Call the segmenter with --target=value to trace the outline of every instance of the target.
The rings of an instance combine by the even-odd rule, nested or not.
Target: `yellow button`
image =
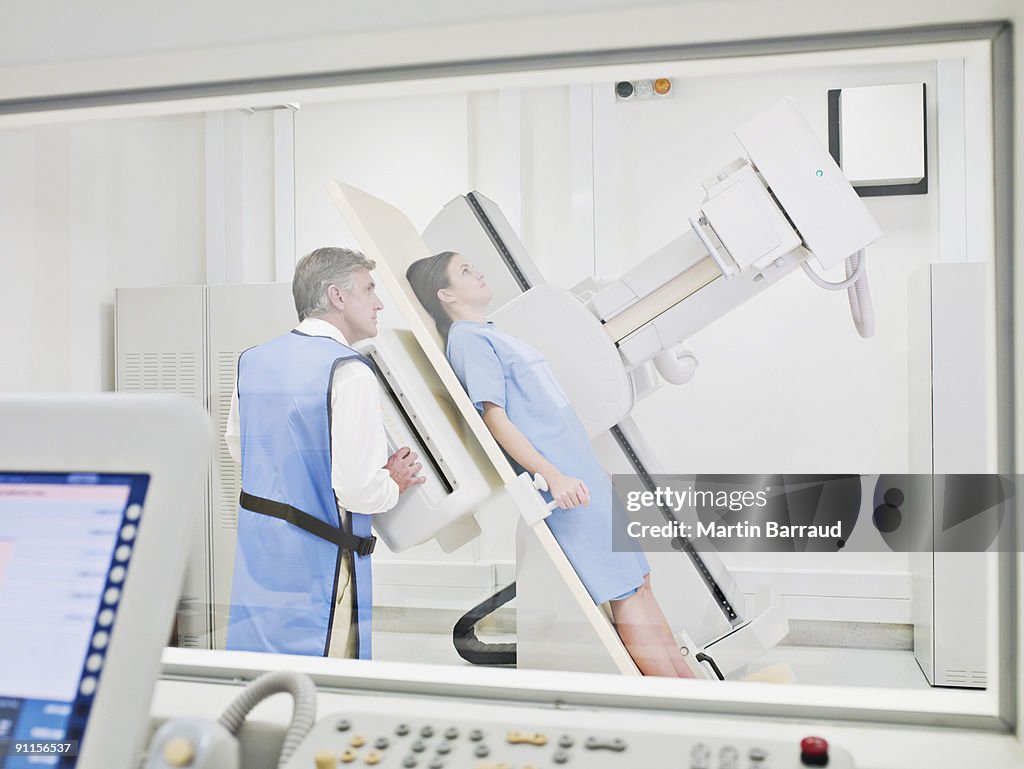
[[[337,762],[335,755],[332,751],[327,750],[323,750],[315,754],[314,758],[316,769],[335,769]]]
[[[188,739],[184,737],[176,737],[166,742],[162,752],[165,762],[169,765],[175,767],[183,767],[191,764],[195,756],[195,751],[193,743]]]
[[[359,748],[364,746],[367,741],[365,737],[357,735],[352,738],[350,745],[355,748]]]
[[[372,751],[366,755],[365,759],[365,763],[369,765],[374,765],[378,763],[382,760],[382,754],[376,751]]]
[[[341,754],[340,760],[344,763],[350,763],[356,760],[358,756],[355,752],[350,750],[347,750]]]
[[[544,746],[548,741],[546,735],[539,733],[525,733],[517,731],[511,731],[507,733],[507,742],[510,744],[531,744],[537,746]]]

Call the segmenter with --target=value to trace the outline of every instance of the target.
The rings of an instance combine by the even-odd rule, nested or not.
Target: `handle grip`
[[[539,491],[549,491],[549,487],[545,478],[538,473],[534,473],[532,480],[533,486]],[[559,507],[559,504],[555,501],[546,504],[547,510],[554,510]]]

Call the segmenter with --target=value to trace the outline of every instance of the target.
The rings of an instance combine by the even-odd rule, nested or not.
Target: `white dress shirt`
[[[354,362],[336,367],[331,392],[332,421],[331,428],[332,460],[332,484],[340,509],[371,515],[386,511],[398,503],[399,487],[383,467],[389,456],[387,441],[382,419],[379,384],[373,372],[361,363]],[[224,437],[232,458],[240,463],[240,422],[236,382]],[[307,317],[294,329],[306,335],[329,337],[347,345],[345,338],[335,326],[321,319]]]

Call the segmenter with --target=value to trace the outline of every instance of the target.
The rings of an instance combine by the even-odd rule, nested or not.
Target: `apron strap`
[[[344,530],[330,525],[313,516],[287,504],[251,495],[242,490],[239,501],[241,507],[252,512],[283,520],[321,539],[336,545],[343,549],[356,552],[361,556],[367,556],[374,552],[377,537],[359,537]]]

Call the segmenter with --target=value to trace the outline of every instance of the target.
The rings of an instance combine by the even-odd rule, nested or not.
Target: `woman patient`
[[[609,477],[600,465],[585,430],[541,353],[486,321],[486,308],[492,297],[483,275],[457,253],[445,252],[414,262],[405,273],[420,302],[434,319],[441,337],[446,340],[446,357],[492,434],[519,472],[539,473],[547,482],[551,497],[559,505],[545,521],[597,605],[609,601],[617,633],[643,675],[693,678],[650,587],[650,567],[642,553],[612,551],[612,530],[625,524],[612,507],[616,503]]]

